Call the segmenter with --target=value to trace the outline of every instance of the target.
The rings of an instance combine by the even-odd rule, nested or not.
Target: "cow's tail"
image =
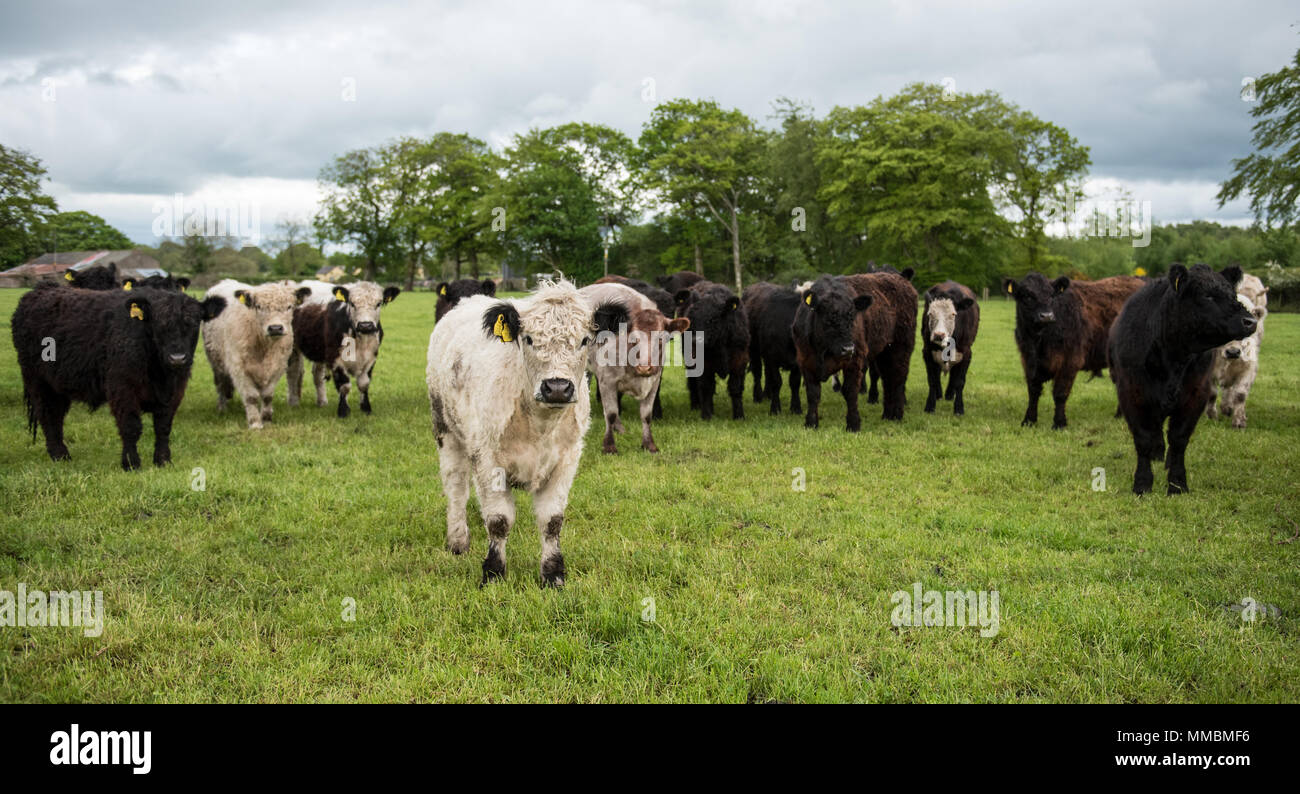
[[[36,406],[30,393],[28,386],[24,384],[23,396],[26,410],[28,428],[31,434],[31,443],[35,443],[38,423],[37,418]]]

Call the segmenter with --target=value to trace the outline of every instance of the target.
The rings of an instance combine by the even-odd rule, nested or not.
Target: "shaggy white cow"
[[[670,336],[688,329],[691,321],[686,318],[667,319],[659,310],[654,301],[634,289],[618,283],[603,283],[586,286],[579,291],[593,304],[616,303],[623,307],[628,316],[628,323],[615,334],[605,334],[592,346],[589,354],[588,369],[595,375],[605,423],[603,451],[610,454],[617,453],[614,433],[624,431],[619,414],[619,395],[628,393],[638,402],[642,428],[642,448],[653,453],[659,452],[652,435],[651,424],[654,401],[661,382],[664,357]]]
[[[218,396],[218,410],[223,412],[230,397],[238,393],[244,405],[248,427],[261,430],[264,422],[272,420],[272,398],[277,383],[284,374],[293,347],[292,324],[293,309],[310,291],[291,282],[268,283],[255,287],[228,279],[213,285],[206,295],[224,297],[228,308],[214,319],[202,324],[204,349],[212,368]]]
[[[618,306],[593,307],[570,282],[545,282],[528,298],[504,301],[481,295],[463,299],[434,327],[428,348],[426,378],[443,487],[447,500],[447,546],[455,554],[465,553],[470,543],[466,506],[472,480],[488,535],[488,552],[482,566],[484,584],[505,574],[505,543],[516,518],[512,487],[530,491],[541,538],[540,568],[543,586],[563,586],[565,571],[559,540],[565,509],[590,422],[589,393],[584,372],[590,345],[601,330],[616,329],[627,317]]]
[[[1215,349],[1211,375],[1211,390],[1206,410],[1207,418],[1217,419],[1220,414],[1231,415],[1233,428],[1245,428],[1247,421],[1245,404],[1258,372],[1258,354],[1263,332],[1263,322],[1268,310],[1259,304],[1247,294],[1239,293],[1237,297],[1239,302],[1256,317],[1257,323],[1254,333],[1250,336]],[[1263,291],[1256,293],[1263,299]]]

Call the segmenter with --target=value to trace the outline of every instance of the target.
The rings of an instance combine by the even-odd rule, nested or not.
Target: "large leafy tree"
[[[639,138],[641,179],[647,188],[657,191],[661,199],[676,206],[680,213],[688,217],[702,210],[726,229],[731,241],[733,271],[737,290],[742,289],[741,213],[750,207],[758,188],[767,138],[742,111],[722,109],[715,101],[678,99],[661,104],[654,109]]]
[[[922,282],[951,276],[979,286],[993,281],[1011,225],[998,212],[991,191],[1000,176],[1006,134],[998,123],[1004,107],[995,94],[949,94],[939,85],[911,84],[894,97],[878,98],[865,107],[835,108],[828,116],[829,139],[818,150],[817,161],[823,176],[819,196],[839,231],[860,237],[873,252],[916,269]]]
[[[395,259],[399,241],[398,229],[401,211],[406,205],[412,182],[404,173],[403,140],[378,147],[350,151],[338,157],[321,171],[318,182],[322,193],[315,223],[325,240],[353,244],[363,259],[363,278],[373,280],[377,271]]]
[[[53,198],[42,192],[41,183],[46,177],[46,170],[39,159],[24,151],[0,145],[0,266],[5,268],[18,264],[42,252],[46,242],[38,238],[44,224],[57,212],[57,206]]]
[[[462,262],[468,261],[473,278],[480,277],[480,255],[495,249],[495,241],[491,234],[492,210],[486,198],[498,188],[498,172],[503,162],[483,141],[465,134],[437,133],[428,143],[434,170],[433,179],[434,190],[427,206],[429,229],[441,257],[454,261],[455,278],[460,278]]]
[[[1057,220],[1068,221],[1068,209],[1083,197],[1082,182],[1091,161],[1088,147],[1083,146],[1064,129],[1017,108],[1009,107],[1004,117],[1006,148],[1001,151],[1002,168],[995,172],[996,190],[1005,207],[1013,208],[1018,219],[1014,221],[1017,241],[1024,251],[1023,269],[1041,270],[1049,258],[1046,225]],[[1063,264],[1056,261],[1052,270]]]
[[[546,130],[532,130],[516,136],[507,152],[503,180],[490,202],[503,210],[505,227],[501,237],[508,256],[524,263],[541,264],[549,269],[561,271],[581,280],[592,280],[601,274],[601,208],[596,194],[582,166],[579,155],[569,148],[557,145]]]
[[[65,251],[93,250],[98,249],[120,250],[133,248],[134,244],[127,236],[107,223],[103,218],[84,211],[62,212],[50,217],[40,234],[41,240],[54,250]]]
[[[1220,207],[1244,194],[1249,195],[1256,222],[1268,227],[1288,227],[1300,220],[1300,50],[1297,50],[1291,64],[1275,72],[1263,75],[1255,83],[1257,104],[1250,111],[1256,121],[1253,127],[1252,143],[1256,151],[1244,158],[1233,159],[1233,175],[1221,185],[1217,198]]]

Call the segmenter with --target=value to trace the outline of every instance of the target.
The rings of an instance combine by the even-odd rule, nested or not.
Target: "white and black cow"
[[[447,545],[454,554],[465,553],[470,544],[466,502],[473,482],[488,535],[488,552],[482,566],[482,584],[505,575],[505,544],[516,514],[512,488],[529,491],[541,537],[540,567],[543,586],[563,586],[566,572],[559,539],[569,492],[576,473],[590,419],[590,398],[585,374],[589,349],[599,331],[614,331],[627,320],[627,311],[617,304],[594,307],[569,281],[545,282],[525,299],[501,300],[481,295],[464,298],[435,325],[428,348],[426,378],[443,487],[447,500]]]

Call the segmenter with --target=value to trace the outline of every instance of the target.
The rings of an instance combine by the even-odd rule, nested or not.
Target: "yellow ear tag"
[[[334,294],[335,299],[339,301],[345,301],[346,298],[341,290],[336,290]]]
[[[1009,283],[1008,282],[1007,289],[1008,290],[1006,290],[1008,294],[1012,294],[1013,292],[1013,285]]]
[[[238,295],[238,300],[241,304],[248,305],[247,293],[242,293]]]
[[[71,271],[65,272],[65,280],[70,282],[74,281],[74,277]]]
[[[1180,276],[1175,278],[1173,284],[1175,291],[1178,291],[1182,277]]]
[[[122,288],[124,291],[128,291],[132,290],[132,282],[128,280],[123,282]]]
[[[509,327],[505,321],[505,314],[499,314],[494,325],[493,333],[504,342],[511,342],[512,338]]]
[[[811,305],[812,299],[812,297],[810,293],[805,296],[804,302],[808,305]]]
[[[445,297],[447,293],[447,288],[444,286],[439,289],[439,294]]]
[[[144,314],[138,304],[132,302],[130,309],[130,316],[135,319],[140,320],[144,320]]]

